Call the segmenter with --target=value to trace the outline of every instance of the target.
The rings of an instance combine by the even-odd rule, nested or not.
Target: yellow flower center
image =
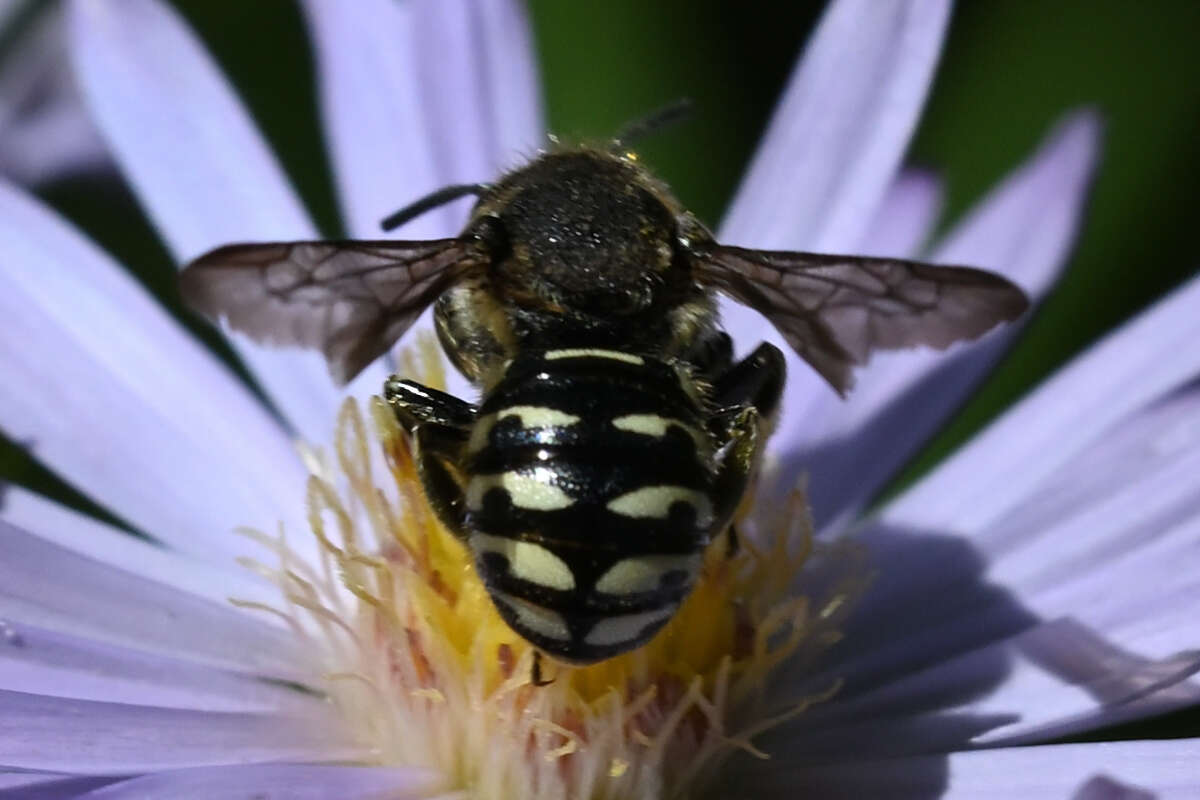
[[[762,758],[749,739],[837,689],[775,709],[763,709],[764,686],[771,672],[802,649],[807,656],[837,640],[835,609],[845,604],[846,594],[838,594],[818,609],[793,592],[812,543],[809,516],[800,491],[772,521],[743,513],[736,551],[722,535],[708,547],[698,584],[670,623],[645,647],[595,665],[566,666],[541,658],[542,686],[532,681],[535,650],[503,622],[476,573],[469,551],[438,522],[424,498],[407,437],[381,399],[372,397],[369,408],[372,433],[352,400],[343,405],[334,439],[336,469],[310,458],[309,523],[321,546],[321,564],[305,564],[278,538],[243,530],[278,554],[280,566],[268,573],[281,585],[290,606],[280,612],[311,642],[326,694],[378,764],[432,767],[445,773],[449,788],[465,789],[476,800],[579,798],[654,798],[687,795],[738,747]],[[445,383],[434,346],[427,341],[402,371],[434,387]]]

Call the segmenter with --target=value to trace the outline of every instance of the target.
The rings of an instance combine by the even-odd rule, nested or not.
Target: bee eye
[[[495,216],[488,215],[482,217],[475,221],[467,233],[466,237],[482,245],[490,255],[493,263],[497,263],[507,258],[511,253],[511,242],[507,230],[501,220]]]

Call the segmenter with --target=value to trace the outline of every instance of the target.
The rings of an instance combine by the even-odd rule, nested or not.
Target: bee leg
[[[778,409],[786,377],[786,363],[779,349],[768,343],[761,343],[751,354],[716,377],[714,384],[713,399],[718,407],[754,406],[763,420],[772,419]]]
[[[727,557],[733,557],[740,549],[739,537],[732,523],[733,518],[758,465],[761,445],[765,440],[780,403],[786,372],[786,365],[782,353],[770,343],[762,343],[748,356],[719,375],[714,382],[713,399],[720,409],[709,419],[709,426],[718,444],[716,478],[714,488],[716,531],[728,530]]]
[[[736,529],[736,525],[731,523],[726,530],[727,541],[726,542],[726,559],[732,559],[741,551],[741,542],[740,537]]]
[[[554,683],[554,678],[547,679],[543,676],[542,665],[542,654],[539,650],[534,650],[530,676],[530,683],[536,687],[543,687]]]
[[[461,539],[465,537],[464,520],[465,502],[462,476],[457,467],[477,414],[475,406],[449,394],[393,375],[384,383],[384,396],[400,424],[412,438],[414,445],[414,457],[425,496],[444,526]]]
[[[695,369],[697,373],[712,379],[728,371],[732,363],[733,350],[731,337],[723,331],[713,330],[697,338],[682,358]]]
[[[713,488],[715,532],[723,531],[731,522],[743,497],[757,463],[760,438],[760,418],[757,409],[752,404],[726,409],[717,413],[710,422],[720,444],[714,458],[716,462],[716,474]],[[731,531],[729,548],[731,555],[737,551],[736,534]]]
[[[467,442],[468,430],[430,423],[416,425],[412,433],[414,448],[414,458],[425,497],[440,521],[452,534],[461,539],[466,539],[464,479],[457,466],[459,455]]]
[[[452,395],[397,376],[393,376],[384,383],[384,397],[392,409],[401,425],[411,434],[417,426],[427,424],[458,429],[466,431],[474,424],[477,414],[477,407]]]

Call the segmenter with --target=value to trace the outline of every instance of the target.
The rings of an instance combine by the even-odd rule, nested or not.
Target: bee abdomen
[[[649,639],[668,620],[691,586],[713,524],[711,443],[704,427],[701,405],[686,377],[661,361],[617,351],[577,350],[522,355],[485,399],[467,447],[466,528],[481,572],[501,613],[513,628],[553,655],[571,661],[594,661],[627,650]]]

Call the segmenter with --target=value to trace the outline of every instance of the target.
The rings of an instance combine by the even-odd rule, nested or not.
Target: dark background
[[[1107,121],[1104,151],[1082,235],[1065,276],[1002,366],[904,476],[918,475],[1075,352],[1197,271],[1196,214],[1200,202],[1200,4],[1194,0],[1054,0],[977,0],[957,5],[931,98],[908,160],[940,171],[948,193],[943,228],[1030,153],[1059,115],[1082,104],[1096,107]],[[698,109],[691,122],[657,135],[640,147],[646,162],[673,186],[683,203],[715,225],[823,3],[776,0],[738,4],[713,0],[608,0],[602,3],[530,0],[550,129],[567,137],[605,138],[625,122],[678,97],[692,97]],[[340,232],[318,126],[308,47],[301,18],[290,0],[175,0],[230,75],[326,234]],[[176,310],[172,264],[116,178],[91,176],[43,186],[40,192],[126,263]],[[0,475],[97,511],[8,446],[0,454]],[[1194,713],[1123,731],[1121,735],[1175,735],[1200,732],[1200,718]],[[204,326],[188,318],[193,331],[214,343]],[[398,186],[397,205],[410,200]]]

